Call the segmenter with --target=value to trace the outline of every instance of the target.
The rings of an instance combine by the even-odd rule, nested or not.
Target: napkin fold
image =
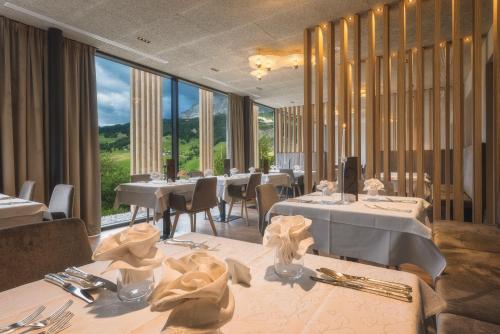
[[[335,192],[336,184],[336,183],[331,181],[325,180],[321,180],[317,186],[316,187],[317,190],[323,191],[325,190],[331,193]]]
[[[238,173],[239,172],[238,168],[231,168],[230,170],[230,174],[233,175]]]
[[[233,284],[239,284],[241,283],[245,285],[250,286],[251,279],[252,277],[250,272],[250,268],[239,261],[233,258],[226,258],[225,260],[227,264],[228,268],[228,275],[231,279]]]
[[[96,261],[107,261],[111,260],[111,262],[104,272],[117,269],[121,271],[123,281],[126,283],[139,280],[150,276],[154,268],[159,266],[164,258],[164,254],[155,246],[160,238],[160,231],[153,226],[147,223],[140,223],[132,226],[118,233],[104,239],[98,246],[94,252],[92,258]]]
[[[252,167],[249,168],[249,172],[252,173],[254,173],[256,169],[256,168],[252,166]]]
[[[211,169],[206,169],[204,172],[204,176],[207,177],[213,176],[214,174],[213,175],[213,170]]]
[[[281,263],[288,264],[292,263],[292,259],[299,259],[306,253],[308,248],[314,244],[314,239],[308,230],[312,223],[311,219],[307,219],[300,215],[295,216],[276,216],[271,219],[271,224],[268,225],[265,231],[263,239],[263,245],[269,247],[277,247],[277,255]]]
[[[301,167],[300,165],[294,165],[293,168],[295,171],[300,171]]]
[[[234,298],[227,284],[228,276],[228,265],[203,251],[196,251],[178,259],[170,258],[165,259],[163,263],[163,277],[148,299],[152,311],[162,312],[172,309],[164,329],[163,333],[211,333],[217,330],[232,318],[234,310]]]
[[[372,179],[365,180],[364,183],[364,191],[375,192],[377,192],[384,189],[384,184],[379,180],[375,178],[370,178]]]

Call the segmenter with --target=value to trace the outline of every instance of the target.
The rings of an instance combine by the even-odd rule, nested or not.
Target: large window
[[[179,82],[178,92],[179,90],[179,118],[178,122],[179,126],[179,137],[178,141],[179,149],[179,170],[183,170],[188,172],[200,169],[199,156],[200,152],[199,127],[199,87],[183,82]]]
[[[163,163],[166,163],[166,159],[172,159],[173,142],[172,139],[172,111],[171,104],[172,80],[168,78],[162,78],[162,97],[163,119],[163,142],[162,146],[163,154]]]
[[[227,142],[228,100],[228,96],[222,93],[214,92],[213,95],[213,122],[214,140],[213,157],[214,171],[216,175],[220,175],[224,174],[224,161],[227,156]]]
[[[256,104],[258,125],[258,147],[259,165],[263,167],[266,160],[270,165],[274,163],[275,154],[274,151],[274,109],[262,105]]]

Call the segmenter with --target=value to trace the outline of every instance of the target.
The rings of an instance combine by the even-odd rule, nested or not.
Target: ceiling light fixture
[[[383,7],[378,7],[375,9],[375,13],[378,14],[382,14],[383,10]]]
[[[467,36],[464,38],[464,42],[466,43],[470,43],[472,41],[472,37],[471,36]]]
[[[9,2],[5,2],[4,5],[6,7],[16,11],[30,16],[57,26],[66,30],[69,30],[81,35],[85,36],[104,43],[138,55],[158,62],[164,64],[168,63],[168,61],[143,52],[125,45],[101,36],[96,34],[91,33],[85,30],[72,26],[49,17],[27,9],[16,5]]]
[[[252,70],[251,75],[255,76],[259,80],[269,72],[283,68],[292,67],[290,68],[298,69],[303,63],[303,55],[299,53],[294,53],[290,54],[281,52],[259,52],[255,55],[248,57],[249,64]]]
[[[348,22],[352,22],[353,20],[353,16],[348,16],[347,19]]]

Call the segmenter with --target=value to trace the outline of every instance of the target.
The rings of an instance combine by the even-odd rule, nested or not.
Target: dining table
[[[369,265],[309,254],[304,255],[304,274],[296,280],[281,279],[274,271],[274,249],[257,244],[195,233],[188,233],[177,238],[197,242],[205,242],[209,254],[221,260],[232,257],[250,268],[251,278],[250,285],[241,285],[228,282],[229,288],[234,296],[235,306],[233,318],[220,329],[222,333],[386,333],[425,333],[424,320],[440,312],[446,305],[432,288],[414,274]],[[120,301],[114,293],[105,290],[94,294],[95,302],[88,304],[50,283],[39,280],[0,293],[0,327],[22,318],[41,305],[46,306],[47,312],[56,309],[70,299],[75,303],[68,309],[74,314],[69,328],[60,333],[161,333],[172,311],[152,312],[146,303],[125,303]],[[407,302],[314,281],[309,276],[320,276],[315,268],[326,267],[340,272],[410,285],[412,289],[412,302]],[[79,267],[85,271],[116,282],[117,276],[116,271],[103,272],[110,262],[102,261]],[[193,251],[188,247],[160,242],[157,246],[166,257],[179,258]],[[160,281],[162,272],[161,266],[154,272],[156,285]]]
[[[17,226],[25,225],[37,222],[41,222],[43,219],[43,213],[48,210],[45,204],[33,201],[21,199],[0,193],[0,230]]]
[[[441,275],[446,266],[446,260],[432,240],[432,226],[427,217],[426,210],[430,204],[421,198],[388,196],[370,196],[363,194],[358,195],[358,199],[351,202],[341,200],[341,194],[323,195],[320,191],[299,197],[278,202],[270,209],[268,218],[278,215],[301,215],[312,220],[311,232],[315,239],[315,249],[326,253],[369,261],[388,266],[398,266],[405,263],[412,263],[422,268],[434,279]]]
[[[412,192],[410,192],[410,174],[406,171],[406,193],[409,194],[411,193],[416,194],[417,192],[417,183],[418,177],[417,173],[413,173],[411,178],[412,182]],[[430,177],[427,173],[424,173],[424,195],[426,199],[431,199],[432,195],[432,183]],[[391,177],[390,181],[393,187],[394,192],[401,196],[405,195],[400,193],[398,189],[399,187],[398,177],[399,177],[397,172],[390,172]],[[384,174],[382,171],[379,178],[384,179]]]

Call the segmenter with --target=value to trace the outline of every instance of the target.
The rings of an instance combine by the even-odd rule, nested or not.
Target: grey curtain
[[[244,104],[243,97],[233,94],[229,94],[229,119],[230,145],[231,161],[232,167],[237,168],[241,171],[245,171],[244,152]]]
[[[85,221],[89,235],[94,235],[100,233],[100,217],[101,213],[100,188],[100,176],[98,130],[96,86],[95,65],[95,51],[93,47],[70,40],[64,39],[64,85],[65,107],[64,166],[64,182],[75,185],[75,201],[74,214]]]
[[[44,132],[46,122],[45,117],[47,109],[47,36],[45,31],[10,20],[0,16],[0,192],[15,196],[25,180],[32,180],[36,182],[34,197],[36,201],[46,202],[46,136]]]

